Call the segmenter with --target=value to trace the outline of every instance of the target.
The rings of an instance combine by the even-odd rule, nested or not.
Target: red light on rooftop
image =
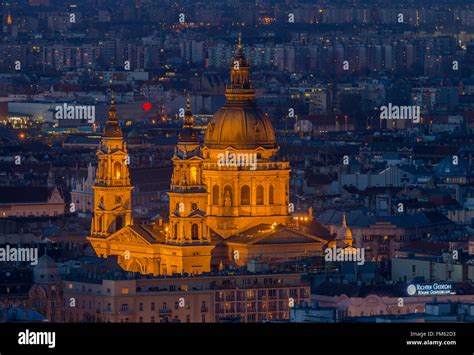
[[[152,104],[149,102],[144,102],[142,106],[144,111],[148,111],[152,109]]]

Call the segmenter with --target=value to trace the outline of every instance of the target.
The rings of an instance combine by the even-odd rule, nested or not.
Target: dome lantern
[[[221,149],[225,149],[231,147],[238,149],[254,149],[261,147],[268,149],[275,149],[275,134],[273,126],[268,116],[259,110],[255,102],[255,93],[250,81],[250,68],[245,57],[242,44],[241,36],[239,33],[239,40],[237,48],[237,53],[232,62],[230,69],[230,82],[226,89],[225,95],[226,99],[226,104],[216,112],[212,121],[208,126],[206,132],[204,145],[210,148]]]

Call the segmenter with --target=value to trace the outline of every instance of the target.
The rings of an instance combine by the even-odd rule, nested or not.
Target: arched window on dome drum
[[[269,204],[272,205],[274,204],[274,189],[273,185],[270,185],[269,190]]]
[[[250,205],[250,190],[249,186],[245,185],[241,187],[241,191],[240,200],[241,205]]]
[[[191,236],[192,240],[198,240],[199,238],[198,225],[194,223],[195,224],[192,224],[191,232]]]
[[[173,239],[177,239],[178,235],[178,224],[176,224],[178,223],[174,224],[174,234]]]
[[[263,205],[264,203],[264,189],[262,185],[258,185],[260,186],[257,186],[256,195],[256,204],[259,205]]]
[[[118,180],[119,179],[120,179],[122,175],[121,168],[121,164],[118,162],[117,161],[114,165],[114,178]]]
[[[213,205],[219,205],[219,187],[218,185],[214,185],[212,191],[212,201]]]

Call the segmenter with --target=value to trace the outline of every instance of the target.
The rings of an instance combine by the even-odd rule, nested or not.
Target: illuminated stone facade
[[[90,240],[98,256],[118,255],[119,264],[126,270],[149,274],[199,274],[227,266],[243,266],[251,259],[259,259],[266,262],[294,260],[303,256],[321,255],[326,240],[290,227],[289,198],[290,167],[288,162],[278,161],[274,129],[268,116],[260,111],[255,102],[255,94],[250,82],[250,71],[239,40],[237,55],[231,64],[229,85],[226,90],[226,103],[214,116],[206,131],[204,143],[201,147],[193,127],[193,118],[188,99],[182,132],[172,160],[174,168],[169,195],[170,201],[170,213],[169,224],[132,225],[129,203],[131,188],[126,167],[122,162],[127,153],[121,134],[107,135],[111,125],[115,128],[116,116],[112,108],[99,153],[99,166],[94,191],[94,215]]]

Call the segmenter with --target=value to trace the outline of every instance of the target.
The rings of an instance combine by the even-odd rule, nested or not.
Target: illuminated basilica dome
[[[267,148],[271,149],[275,148],[275,133],[271,122],[267,114],[262,113],[255,104],[255,93],[250,83],[250,75],[249,66],[244,56],[240,36],[239,38],[238,52],[231,65],[230,74],[231,80],[230,84],[226,89],[226,104],[216,112],[212,121],[208,126],[206,132],[204,145],[210,148],[220,149],[224,149],[230,146],[239,149],[255,149],[259,147]]]

